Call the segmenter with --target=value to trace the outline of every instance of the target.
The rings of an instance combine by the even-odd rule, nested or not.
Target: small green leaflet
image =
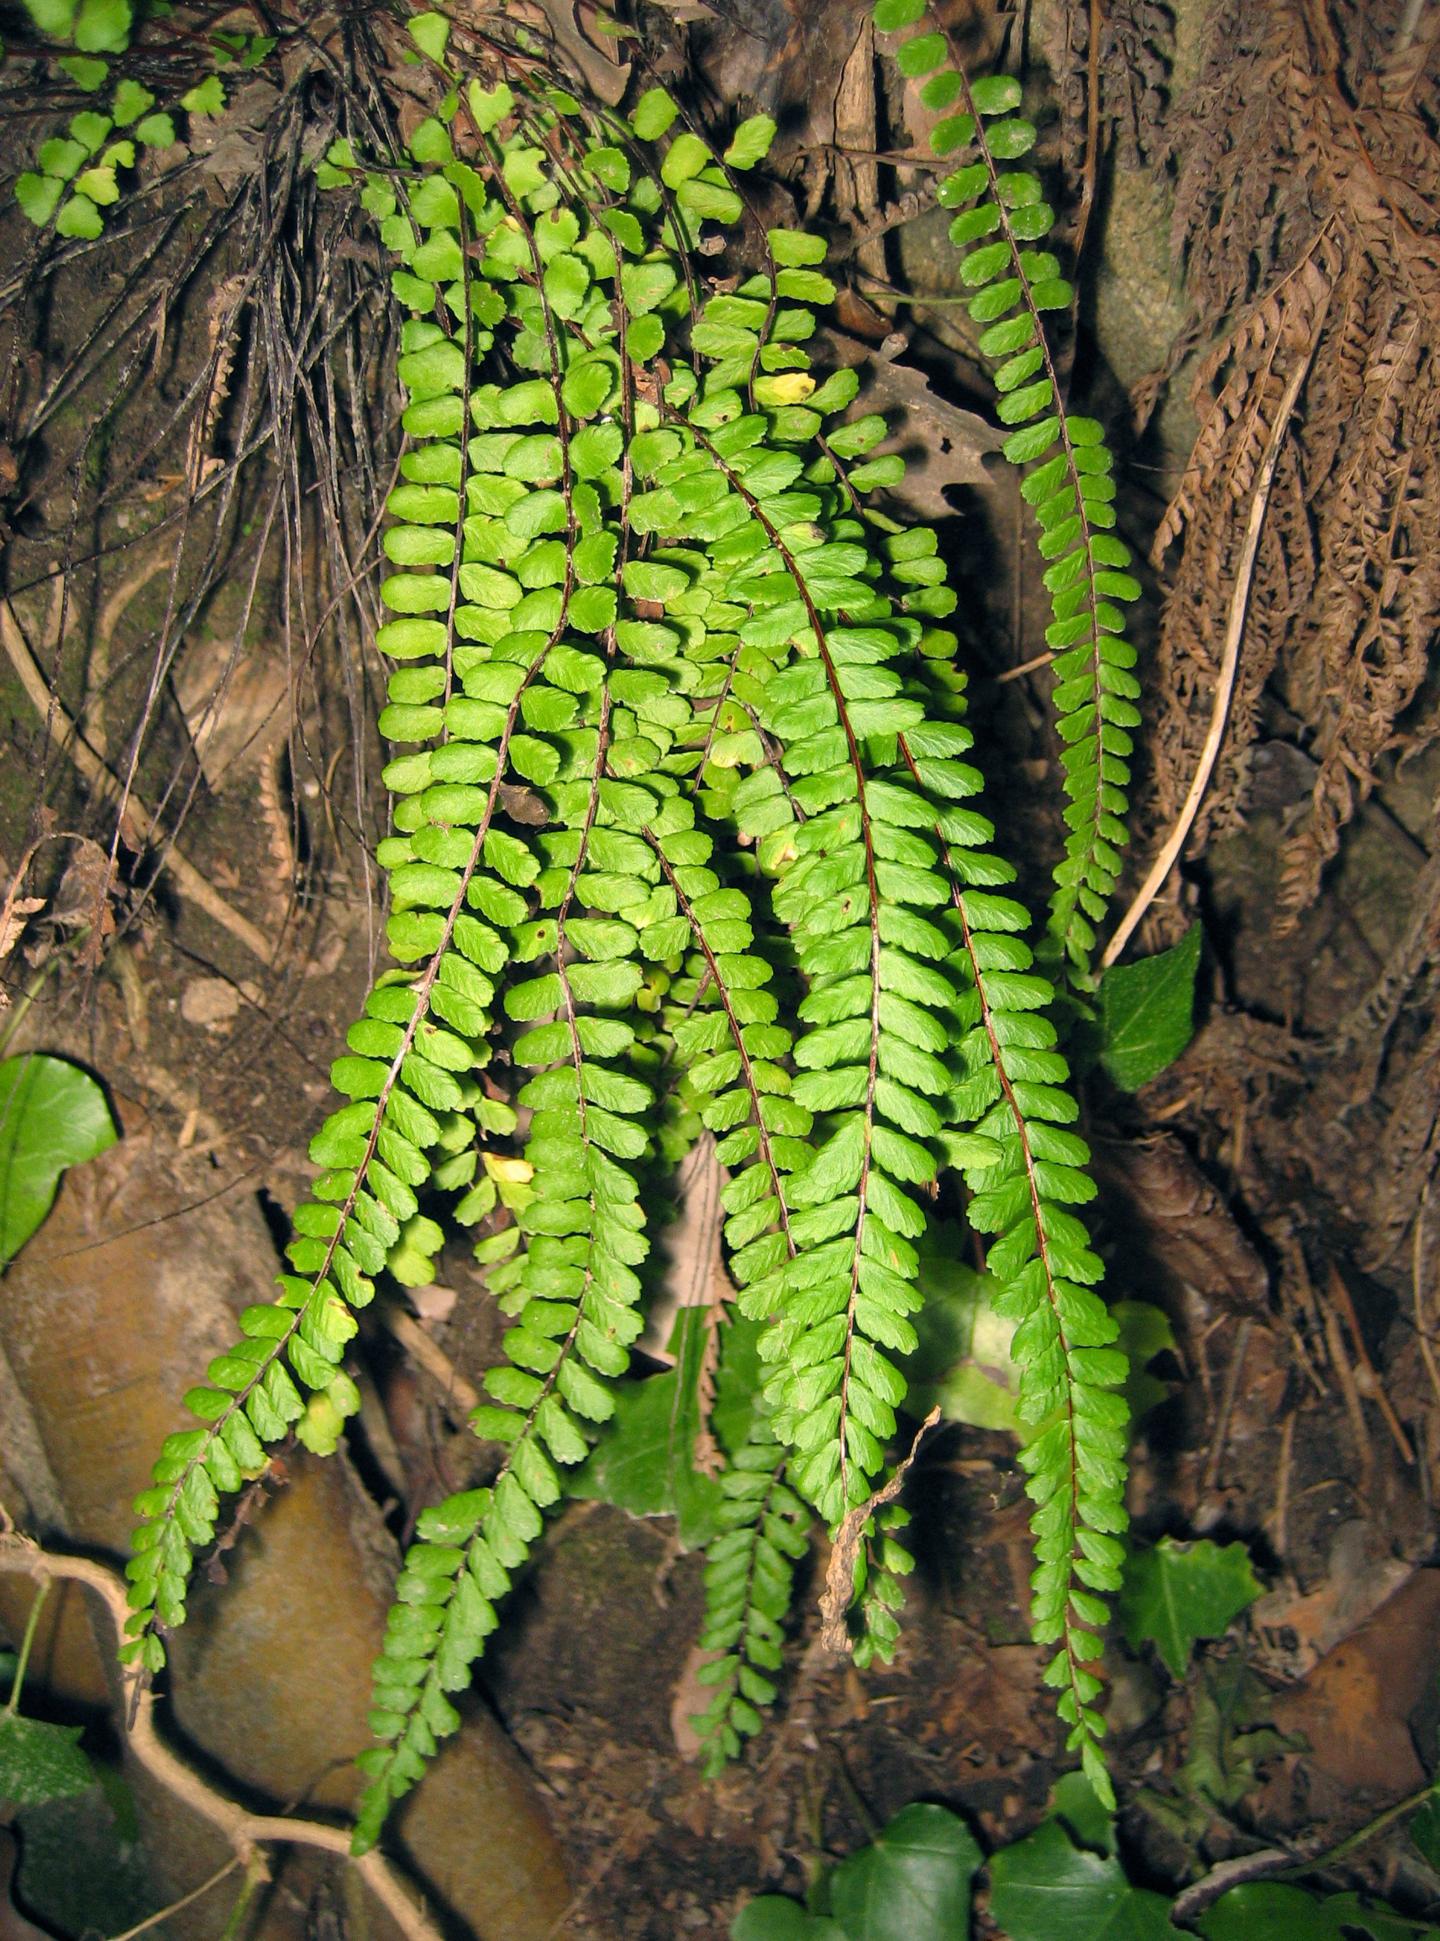
[[[89,1760],[79,1747],[81,1729],[50,1724],[19,1716],[0,1715],[0,1800],[29,1806],[82,1793],[95,1781]]]
[[[408,23],[408,30],[412,39],[421,52],[437,63],[443,63],[450,30],[450,22],[439,13],[428,11],[414,15]]]
[[[25,0],[26,9],[39,31],[58,38],[67,37],[71,34],[75,9],[75,0]]]
[[[75,44],[82,54],[121,53],[128,47],[132,25],[132,0],[82,0],[75,18],[73,33]]]
[[[1116,1611],[1130,1645],[1154,1642],[1165,1664],[1177,1678],[1184,1676],[1195,1641],[1223,1636],[1230,1623],[1262,1593],[1244,1546],[1237,1542],[1221,1547],[1205,1539],[1187,1545],[1167,1537],[1149,1549],[1132,1552]]]
[[[991,1861],[990,1913],[1009,1941],[1129,1941],[1164,1941],[1177,1933],[1169,1920],[1169,1904],[1161,1895],[1132,1887],[1118,1861],[1075,1847],[1057,1820],[1051,1819],[1027,1839],[996,1854]]]
[[[188,113],[198,115],[217,115],[222,112],[225,105],[225,93],[223,85],[217,75],[212,74],[206,77],[181,97],[180,104]]]
[[[0,1063],[0,1266],[7,1264],[41,1223],[53,1203],[60,1175],[69,1167],[94,1157],[116,1142],[117,1132],[100,1084],[77,1066],[51,1056],[26,1054]]]
[[[1195,923],[1175,947],[1131,965],[1115,965],[1106,970],[1101,981],[1101,1062],[1114,1082],[1126,1091],[1135,1091],[1162,1072],[1183,1052],[1193,1036],[1195,983],[1200,958],[1201,928]]]
[[[740,123],[723,158],[732,169],[748,170],[766,157],[776,132],[776,123],[768,115],[758,115]]]

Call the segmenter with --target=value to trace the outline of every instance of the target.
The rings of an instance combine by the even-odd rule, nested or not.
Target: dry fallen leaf
[[[927,522],[954,516],[956,508],[943,495],[950,486],[984,487],[992,483],[985,459],[1001,449],[1004,434],[977,415],[936,394],[923,371],[875,352],[871,345],[830,331],[828,348],[836,364],[846,367],[866,366],[854,416],[879,411],[886,419],[890,434],[878,450],[900,452],[908,466],[903,483],[891,489],[889,496]]]
[[[44,898],[33,897],[12,899],[0,911],[0,960],[9,955],[24,929],[26,919],[40,911],[44,906]]]
[[[603,23],[615,19],[609,9],[593,5],[590,0],[535,0],[521,11],[539,17],[557,52],[583,82],[591,94],[609,106],[617,106],[626,92],[632,64],[619,58],[624,42],[604,30]],[[690,9],[691,14],[703,18],[703,10]]]
[[[1277,1701],[1274,1721],[1285,1733],[1302,1733],[1310,1748],[1303,1763],[1335,1780],[1347,1795],[1360,1790],[1395,1796],[1421,1786],[1425,1777],[1409,1721],[1424,1703],[1434,1681],[1434,1630],[1440,1614],[1440,1570],[1421,1569],[1346,1639],[1326,1654],[1307,1678]]]

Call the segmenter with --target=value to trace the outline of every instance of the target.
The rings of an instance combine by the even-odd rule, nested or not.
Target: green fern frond
[[[672,998],[686,1009],[671,1027],[705,1126],[718,1137],[717,1160],[733,1172],[721,1193],[731,1271],[742,1284],[798,1251],[789,1204],[789,1181],[812,1162],[811,1114],[791,1097],[791,1032],[778,1020],[778,1000],[746,973],[737,986],[734,966],[760,962],[747,956],[754,937],[750,900],[742,889],[719,889],[710,837],[694,829],[652,840],[698,959],[695,975],[672,985]],[[761,1725],[761,1708],[773,1703],[781,1660],[781,1627],[791,1599],[794,1562],[805,1549],[811,1515],[786,1482],[786,1460],[763,1407],[752,1422],[750,1437],[720,1481],[725,1497],[721,1533],[706,1550],[704,1649],[717,1653],[699,1675],[717,1688],[710,1706],[696,1721],[708,1772],[715,1773]]]
[[[956,211],[948,233],[963,255],[960,280],[975,292],[968,304],[971,319],[984,327],[978,347],[994,363],[999,419],[1011,429],[1002,449],[1011,463],[1028,469],[1021,491],[1036,513],[1043,578],[1054,612],[1045,637],[1053,653],[1054,701],[1068,801],[1066,845],[1051,903],[1048,931],[1062,958],[1084,977],[1121,868],[1134,731],[1140,724],[1135,648],[1126,640],[1122,605],[1140,597],[1130,549],[1115,535],[1113,461],[1098,421],[1069,412],[1062,397],[1043,316],[1070,308],[1074,294],[1055,255],[1038,247],[1056,221],[1036,174],[1010,165],[1031,151],[1035,127],[1014,111],[1022,102],[1019,82],[1004,74],[970,81],[945,31],[925,28],[926,0],[879,0],[874,21],[888,35],[919,24],[923,30],[899,44],[894,55],[903,74],[923,82],[921,101],[943,114],[929,135],[933,152],[943,158],[974,154],[939,184],[939,203]]]
[[[905,1599],[904,1580],[914,1571],[914,1558],[897,1535],[910,1523],[910,1513],[896,1502],[878,1511],[867,1530],[857,1563],[855,1586],[858,1629],[853,1651],[855,1663],[862,1670],[877,1660],[886,1664],[893,1660],[901,1632],[900,1615]]]
[[[818,310],[833,298],[823,239],[751,219],[735,176],[762,156],[774,126],[758,116],[718,156],[656,88],[623,121],[560,92],[529,54],[489,90],[467,76],[448,34],[426,27],[420,51],[450,63],[444,105],[395,157],[334,143],[316,176],[357,195],[393,256],[407,440],[383,538],[391,832],[381,845],[392,956],[332,1073],[343,1103],[311,1144],[321,1175],[297,1216],[279,1301],[242,1317],[243,1341],[190,1399],[202,1426],[170,1440],[139,1510],[131,1654],[155,1670],[219,1508],[293,1422],[314,1448],[333,1447],[355,1396],[342,1357],[378,1274],[422,1285],[444,1236],[427,1194],[453,1195],[459,1225],[498,1215],[476,1250],[509,1327],[471,1426],[494,1449],[491,1481],[425,1512],[401,1573],[377,1669],[361,1850],[449,1732],[502,1600],[612,1407],[638,1334],[649,1166],[708,1128],[723,1168],[724,1244],[742,1315],[761,1325],[761,1386],[748,1439],[722,1482],[724,1528],[706,1556],[706,1642],[716,1694],[700,1725],[711,1769],[736,1754],[774,1695],[785,1615],[812,1508],[834,1533],[861,1522],[850,1606],[860,1663],[893,1652],[909,1566],[902,1509],[878,1494],[924,1293],[920,1247],[943,1166],[963,1174],[1014,1334],[1036,1535],[1035,1620],[1074,1745],[1101,1791],[1096,1628],[1116,1578],[1124,1441],[1115,1330],[1093,1290],[1101,1270],[1072,1207],[1090,1192],[1049,1007],[987,818],[947,619],[956,604],[933,531],[901,529],[868,498],[904,476],[877,414],[850,418],[859,378],[811,371]],[[974,144],[978,160],[948,184],[985,337],[1047,554],[1072,826],[1051,932],[1081,969],[1116,869],[1134,687],[1114,599],[1130,596],[1111,524],[1109,462],[1097,430],[1060,408],[1041,313],[1070,299],[1053,258],[1025,248],[1051,225],[1034,178],[1002,169],[1034,139],[1009,83],[944,73],[931,35],[900,50],[933,106],[957,106],[936,150]],[[705,276],[702,225],[749,225],[747,267],[718,290]],[[878,25],[913,26],[923,8],[882,0]]]
[[[709,1707],[694,1720],[704,1751],[704,1770],[712,1777],[740,1752],[743,1740],[761,1730],[763,1709],[774,1703],[783,1656],[783,1622],[791,1603],[795,1565],[807,1548],[810,1513],[786,1482],[784,1456],[763,1414],[755,1420],[750,1439],[720,1480],[725,1499],[721,1512],[722,1531],[706,1550],[705,1619],[700,1638],[701,1649],[716,1654],[698,1672],[701,1683],[716,1687]]]

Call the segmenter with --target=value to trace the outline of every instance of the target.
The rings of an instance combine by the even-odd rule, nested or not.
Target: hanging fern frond
[[[739,1754],[743,1740],[761,1730],[763,1709],[775,1702],[783,1659],[783,1622],[791,1603],[795,1564],[806,1552],[810,1517],[807,1507],[785,1483],[783,1455],[763,1414],[754,1423],[750,1438],[720,1480],[725,1499],[720,1515],[722,1530],[707,1549],[704,1583],[705,1619],[699,1640],[701,1649],[714,1655],[699,1671],[700,1682],[716,1688],[710,1704],[695,1720],[707,1775],[712,1777]]]
[[[929,134],[934,153],[948,160],[970,154],[938,187],[940,205],[957,211],[948,233],[964,254],[960,269],[984,356],[994,361],[999,417],[1011,429],[1002,449],[1011,463],[1028,469],[1021,491],[1035,512],[1053,618],[1045,637],[1053,652],[1054,702],[1068,802],[1065,856],[1057,868],[1048,929],[1062,960],[1083,978],[1119,874],[1140,690],[1121,605],[1139,598],[1130,549],[1115,534],[1113,462],[1098,421],[1071,413],[1064,403],[1044,322],[1045,313],[1068,310],[1075,295],[1055,255],[1038,247],[1056,221],[1036,174],[1011,166],[1035,146],[1036,128],[1020,114],[1021,85],[1010,75],[968,78],[945,31],[925,28],[927,0],[878,0],[875,25],[887,35],[922,26],[894,49],[901,72],[923,82],[920,99],[943,115]]]
[[[723,1169],[724,1255],[761,1370],[706,1559],[707,1767],[736,1756],[774,1698],[793,1580],[814,1513],[834,1538],[826,1628],[864,1664],[894,1653],[910,1561],[892,1456],[925,1287],[921,1244],[947,1173],[962,1177],[1014,1337],[1036,1537],[1035,1618],[1072,1743],[1102,1795],[1096,1628],[1117,1579],[1125,1421],[1114,1326],[1094,1292],[1101,1267],[1072,1208],[1091,1191],[1042,977],[980,794],[937,535],[899,527],[872,499],[904,476],[877,414],[855,416],[857,374],[816,375],[808,347],[833,291],[823,238],[755,221],[738,186],[775,131],[757,116],[718,154],[656,88],[624,120],[555,86],[532,51],[421,14],[411,32],[446,92],[401,153],[343,127],[315,170],[320,186],[357,197],[394,261],[406,441],[382,542],[391,832],[381,844],[392,955],[331,1074],[344,1102],[310,1147],[321,1176],[297,1214],[279,1301],[246,1311],[237,1347],[189,1399],[203,1426],[170,1440],[140,1508],[129,1653],[154,1672],[219,1508],[292,1424],[313,1449],[333,1449],[357,1397],[342,1358],[378,1275],[423,1285],[450,1222],[487,1225],[476,1252],[508,1327],[470,1425],[488,1448],[488,1481],[421,1514],[378,1659],[357,1848],[364,1850],[448,1733],[503,1599],[605,1422],[642,1328],[640,1268],[652,1243],[648,1169],[708,1129]],[[930,105],[959,108],[934,141],[978,154],[947,183],[967,259],[1017,463],[1027,464],[1051,589],[1072,830],[1050,927],[1078,977],[1118,863],[1135,687],[1115,599],[1132,597],[1099,428],[1062,410],[1041,313],[1070,298],[1053,258],[1027,248],[1051,223],[1034,178],[1001,168],[1031,146],[1013,83],[941,72],[942,36],[901,48]],[[913,25],[922,9],[882,0],[879,26]],[[734,274],[711,275],[716,246],[734,250]]]

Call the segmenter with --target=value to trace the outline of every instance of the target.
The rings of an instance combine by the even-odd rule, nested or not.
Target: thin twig
[[[1053,662],[1059,649],[1047,649],[1004,671],[995,677],[995,685],[1001,685],[1010,683],[1042,668]]]
[[[478,1406],[483,1398],[458,1370],[428,1332],[403,1307],[381,1304],[380,1315],[383,1325],[409,1354],[443,1389],[448,1400],[467,1414]]]
[[[135,1941],[135,1937],[147,1932],[202,1898],[229,1876],[242,1864],[238,1855],[233,1855],[228,1862],[192,1891],[111,1939],[111,1941]]]
[[[155,1726],[155,1696],[142,1682],[137,1684],[128,1738],[132,1751],[149,1773],[178,1800],[216,1827],[227,1839],[241,1864],[249,1866],[257,1848],[270,1844],[293,1844],[315,1848],[350,1859],[350,1834],[347,1829],[318,1822],[252,1814],[213,1789],[177,1757],[161,1739]],[[122,1637],[129,1613],[125,1589],[115,1574],[88,1559],[51,1553],[18,1534],[0,1533],[0,1573],[24,1573],[42,1585],[54,1579],[76,1580],[95,1593],[105,1605],[118,1635]],[[353,1861],[357,1871],[408,1941],[442,1941],[440,1931],[416,1905],[383,1856],[373,1850]]]
[[[1172,832],[1102,955],[1102,969],[1116,962],[1182,852],[1209,783],[1227,728],[1258,547],[1273,480],[1295,405],[1313,359],[1319,333],[1318,319],[1309,349],[1287,381],[1259,472],[1233,588],[1211,720],[1195,776]]]
[[[1424,9],[1425,0],[1408,0],[1397,30],[1395,45],[1396,54],[1402,53],[1407,49],[1417,32]]]
[[[1201,1483],[1202,1491],[1208,1496],[1216,1489],[1248,1348],[1252,1324],[1247,1316],[1241,1320],[1236,1331],[1215,1428]]]
[[[1325,1871],[1434,1798],[1434,1786],[1430,1782],[1385,1809],[1354,1832],[1328,1848],[1300,1852],[1269,1848],[1224,1860],[1176,1896],[1171,1909],[1171,1920],[1178,1926],[1187,1925],[1231,1887],[1265,1877],[1298,1877]]]
[[[1357,1365],[1364,1381],[1357,1379],[1357,1390],[1378,1405],[1403,1461],[1410,1467],[1416,1462],[1414,1452],[1369,1356],[1348,1284],[1332,1259],[1328,1266],[1332,1293],[1344,1318],[1355,1349]]]
[[[1414,1221],[1412,1248],[1412,1288],[1416,1330],[1421,1354],[1436,1400],[1440,1404],[1440,1372],[1431,1342],[1424,1287],[1424,1234],[1432,1185],[1428,1180],[1421,1194]]]
[[[115,803],[121,799],[121,784],[72,721],[46,681],[29,648],[8,598],[0,602],[0,639],[24,689],[42,719],[58,721],[63,730],[62,745],[82,777],[101,799]],[[259,961],[268,965],[273,955],[273,940],[225,902],[173,841],[169,844],[160,865],[169,872],[181,893],[225,929]],[[149,811],[132,790],[125,808],[126,842],[139,851],[146,846],[143,830],[154,823]]]
[[[819,1643],[830,1653],[841,1654],[851,1649],[843,1615],[854,1593],[855,1564],[865,1531],[875,1513],[900,1495],[907,1473],[916,1459],[921,1441],[940,1418],[939,1406],[933,1407],[917,1430],[909,1452],[885,1484],[862,1503],[852,1507],[844,1517],[834,1539],[821,1600],[822,1623]]]
[[[1188,1923],[1232,1887],[1292,1869],[1295,1863],[1293,1854],[1277,1848],[1269,1848],[1232,1857],[1221,1862],[1177,1895],[1170,1911],[1171,1920],[1178,1925]]]

